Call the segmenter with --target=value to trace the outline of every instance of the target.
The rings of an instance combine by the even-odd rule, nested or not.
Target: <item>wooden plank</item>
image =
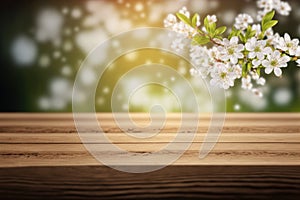
[[[222,133],[237,133],[235,134],[252,133],[278,134],[285,133],[300,133],[300,128],[298,124],[293,126],[268,126],[270,127],[264,126],[255,126],[251,127],[243,126],[224,126],[222,129]],[[5,133],[21,133],[19,134],[30,133],[48,134],[57,133],[77,133],[76,127],[72,126],[55,126],[51,127],[44,125],[46,126],[0,126],[0,134]],[[106,133],[121,133],[125,131],[129,133],[157,132],[166,133],[176,132],[183,133],[193,133],[195,128],[189,127],[185,127],[180,131],[178,131],[178,128],[171,127],[157,128],[142,129],[136,128],[134,129],[130,127],[124,127],[120,128],[115,126],[102,126],[102,131]],[[82,133],[98,133],[100,129],[95,129],[88,126],[81,130]],[[200,133],[207,133],[209,127],[198,127],[197,132]]]
[[[25,133],[21,134],[17,133],[0,133],[0,144],[81,144],[82,142],[78,134],[72,133],[68,134],[62,133],[54,133],[50,134],[36,133]],[[300,138],[298,133],[279,133],[275,134],[265,133],[245,133],[241,134],[231,133],[222,133],[218,141],[220,143],[284,143],[300,143]],[[177,136],[180,142],[187,142],[186,133],[179,133],[178,137],[177,134],[173,133],[161,133],[151,137],[147,139],[147,136],[151,136],[153,133],[135,133],[136,136],[140,137],[144,137],[145,139],[140,138],[132,137],[123,133],[105,133],[105,136],[111,141],[116,144],[121,143],[130,143],[128,144],[137,143],[166,143],[170,142]],[[84,143],[100,143],[96,141],[99,133],[87,133],[86,136],[90,138],[90,141]],[[201,133],[197,133],[194,138],[193,142],[198,143],[202,142],[207,134]],[[210,138],[208,141],[209,142],[213,141]]]
[[[258,143],[217,143],[214,149],[216,151],[224,152],[229,151],[272,151],[285,152],[292,151],[296,153],[300,152],[300,143],[262,143],[264,144]],[[85,150],[82,144],[1,144],[0,149],[0,153],[7,152],[58,152],[72,152],[85,151]],[[151,153],[161,149],[168,143],[131,143],[133,144],[125,143],[115,144],[115,145],[127,151],[134,152]],[[99,147],[99,151],[105,151],[105,149],[109,149],[110,144],[105,143],[103,144],[99,144],[89,144],[92,146]],[[188,151],[198,151],[202,143],[195,143],[197,142],[191,144],[190,148],[188,148]],[[177,151],[184,150],[182,143],[174,143],[174,148],[171,149],[171,151]]]
[[[300,133],[300,114],[294,113],[290,114],[284,113],[276,114],[267,114],[263,113],[255,114],[226,114],[226,118],[222,133],[273,133]],[[73,120],[73,114],[39,114],[41,113],[30,114],[24,113],[18,114],[12,113],[14,114],[0,114],[0,133],[77,133]],[[109,133],[119,133],[124,131],[129,132],[156,132],[158,131],[166,133],[177,132],[180,125],[180,114],[167,114],[168,118],[164,127],[157,126],[153,126],[150,128],[140,128],[127,124],[122,124],[122,129],[119,128],[114,121],[112,114],[103,113],[105,114],[97,114],[99,121],[104,132]],[[197,132],[202,133],[207,133],[211,115],[207,114],[203,114],[198,116],[200,117],[200,123]],[[140,125],[146,125],[149,121],[149,116],[144,114],[140,114],[131,114],[136,123]],[[89,116],[88,114],[82,114],[83,123],[85,132],[97,132],[100,130],[90,127]],[[193,132],[194,128],[194,123],[185,124],[181,132],[186,133]],[[125,119],[126,115],[120,113],[118,117],[121,121]],[[154,119],[161,120],[161,115],[154,115]],[[193,118],[195,115],[189,113],[189,117]]]
[[[278,144],[266,143],[218,143],[210,154],[205,159],[199,159],[198,154],[199,156],[200,143],[193,143],[180,159],[175,162],[174,165],[221,165],[300,165],[300,146],[298,142],[294,144],[290,143],[285,144],[283,143]],[[99,165],[100,163],[93,159],[91,155],[86,151],[83,145],[79,144],[2,144],[0,150],[0,159],[1,167],[26,166],[47,166],[92,165]],[[118,144],[119,147],[133,154],[130,156],[140,155],[146,158],[152,152],[165,146],[165,144],[156,144]],[[97,150],[97,153],[101,154],[105,158],[114,160],[116,155],[120,155],[119,153],[106,150],[108,144],[102,145],[102,150]],[[181,149],[181,145],[177,148],[162,152],[161,155],[167,157],[177,152]],[[137,159],[133,164],[139,165],[139,160]]]
[[[86,199],[190,199],[296,199],[300,194],[300,174],[299,167],[295,166],[211,166],[170,166],[155,172],[140,174],[132,174],[120,172],[106,167],[87,166],[67,167],[33,167],[0,169],[0,192],[2,199],[42,199]]]

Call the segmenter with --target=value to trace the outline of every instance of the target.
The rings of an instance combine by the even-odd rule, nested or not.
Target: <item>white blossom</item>
[[[180,13],[186,16],[186,17],[190,18],[190,13],[187,9],[186,7],[182,7],[179,11],[179,13]]]
[[[229,40],[226,38],[223,39],[223,45],[225,46],[220,46],[219,45],[218,50],[220,54],[220,59],[225,62],[229,60],[232,64],[236,64],[238,63],[238,59],[240,59],[244,58],[244,54],[242,52],[244,49],[244,45],[242,44],[238,44],[238,37],[233,37]]]
[[[251,71],[253,72],[250,72],[251,76],[254,81],[256,81],[256,84],[259,85],[265,85],[266,81],[263,77],[259,77],[261,76],[255,71]]]
[[[196,46],[192,46],[190,52],[191,52],[190,55],[191,61],[196,67],[199,74],[200,72],[200,74],[202,78],[206,78],[209,75],[211,67],[210,63],[210,59],[209,52],[207,48],[208,47]]]
[[[261,77],[255,82],[259,85],[263,85],[261,86],[265,85],[266,81],[266,79],[262,77]]]
[[[262,21],[263,17],[267,14],[267,11],[265,10],[260,10],[259,12],[258,10],[257,16],[258,17],[256,17],[258,21]]]
[[[217,18],[216,15],[207,15],[207,20],[208,18],[209,23],[216,23],[217,22]]]
[[[290,58],[288,56],[284,55],[282,56],[280,52],[277,50],[275,50],[275,51],[268,55],[266,60],[263,61],[262,64],[265,68],[265,73],[267,74],[271,74],[274,70],[275,75],[279,77],[280,76],[282,75],[282,71],[281,68],[287,67],[287,62],[291,61],[290,60]]]
[[[257,3],[257,5],[258,7],[264,9],[261,12],[263,15],[270,11],[274,9],[280,14],[285,16],[289,15],[291,11],[291,7],[289,3],[281,1],[282,0],[258,0]]]
[[[242,67],[239,65],[233,65],[231,71],[233,77],[235,77],[235,79],[240,79],[242,76]]]
[[[251,59],[257,58],[259,60],[263,60],[265,56],[265,55],[269,54],[272,50],[270,47],[266,47],[266,43],[267,44],[265,40],[257,40],[257,38],[256,37],[252,37],[245,45],[246,50],[250,51],[249,52],[248,57]]]
[[[248,25],[253,23],[254,21],[252,17],[250,15],[246,14],[240,14],[236,17],[235,21],[235,25],[234,25],[236,29],[240,30],[244,30],[247,29]]]
[[[248,74],[247,76],[242,78],[242,88],[246,90],[251,90],[253,87],[252,81],[250,76]]]
[[[185,45],[183,41],[183,38],[179,38],[175,39],[172,43],[171,48],[177,52],[180,52],[184,49]]]
[[[234,27],[239,30],[244,34],[249,25],[255,31],[255,35],[251,38],[247,38],[246,42],[241,38],[234,36],[229,39],[220,37],[212,37],[203,25],[201,28],[200,15],[197,15],[196,23],[197,29],[178,19],[175,15],[169,14],[164,21],[164,26],[171,29],[177,33],[177,38],[173,40],[171,47],[177,52],[189,49],[189,54],[193,68],[190,69],[190,74],[195,77],[210,78],[210,84],[225,89],[235,86],[235,79],[241,79],[242,88],[252,92],[259,97],[263,96],[262,92],[254,86],[262,86],[266,84],[266,79],[260,76],[259,72],[263,67],[266,74],[274,73],[278,77],[282,75],[282,68],[287,67],[290,61],[295,60],[300,68],[300,48],[298,39],[291,39],[290,35],[286,34],[282,38],[278,33],[274,33],[272,27],[262,33],[261,19],[271,10],[275,10],[282,15],[288,15],[292,9],[289,4],[280,0],[257,0],[257,6],[262,9],[258,13],[257,18],[261,21],[253,25],[254,21],[250,15],[242,13],[236,17]],[[192,45],[192,39],[202,39],[203,36],[210,37],[212,46]],[[191,20],[191,14],[184,6],[179,12]],[[216,23],[217,19],[216,15],[207,15],[208,23]],[[247,66],[244,72],[241,65]],[[197,33],[200,38],[193,38]],[[297,56],[294,58],[290,57]],[[245,72],[246,74],[242,77]]]
[[[281,15],[288,16],[290,14],[291,10],[292,10],[290,5],[288,4],[290,3],[284,2],[280,2],[278,6],[277,5],[276,9]]]
[[[271,0],[259,0],[257,1],[257,5],[259,8],[263,8],[265,10],[272,10],[273,8],[273,1]]]
[[[257,72],[253,71],[251,71],[250,74],[253,80],[258,80],[259,78],[259,76]]]
[[[261,33],[262,32],[261,29],[261,25],[259,24],[253,24],[252,26],[252,30],[256,31],[255,37],[258,37]]]
[[[276,9],[278,9],[281,4],[282,1],[280,0],[273,0],[271,1],[273,5],[272,6]]]
[[[278,33],[275,33],[275,34],[267,36],[267,43],[270,44],[270,45],[275,47],[279,44],[280,36]]]
[[[177,22],[177,20],[176,16],[172,14],[168,14],[167,18],[164,20],[164,27],[168,28],[172,28]]]
[[[183,22],[178,22],[180,23],[175,23],[172,29],[177,33],[181,34],[184,37],[188,37],[190,34],[192,30],[192,27],[191,27]]]
[[[277,46],[278,49],[288,52],[289,54],[293,56],[296,55],[298,46],[299,44],[299,40],[297,39],[293,39],[293,41],[288,33],[285,33],[284,37],[281,37],[279,40],[279,44]]]
[[[274,36],[274,32],[272,28],[270,28],[266,30],[265,34],[267,37],[271,37]]]
[[[212,66],[214,62],[222,60],[221,59],[221,52],[220,52],[218,47],[216,46],[211,47],[213,48],[208,49],[208,55],[210,59],[211,64]],[[218,43],[222,44],[222,43],[220,40]]]
[[[237,80],[237,75],[235,70],[234,69],[233,71],[234,67],[239,67],[237,66],[232,67],[229,63],[225,64],[220,62],[217,62],[214,67],[211,73],[211,76],[212,78],[210,82],[212,85],[220,87],[220,88],[229,89],[229,88],[234,86],[234,82],[236,78]]]
[[[194,28],[187,24],[181,21],[178,22],[176,16],[172,14],[168,14],[168,15],[164,20],[164,25],[166,28],[170,28],[175,32],[187,38],[192,37],[196,34],[197,34],[197,30],[194,29]],[[189,18],[190,17],[190,13],[187,11],[186,7],[183,7],[179,12]],[[201,25],[200,21],[200,17],[198,17],[196,22],[197,26],[199,26]]]

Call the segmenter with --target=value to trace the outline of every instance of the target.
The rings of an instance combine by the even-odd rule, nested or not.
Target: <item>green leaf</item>
[[[224,38],[222,36],[218,35],[217,34],[214,38],[222,40]]]
[[[204,22],[204,27],[205,27],[208,32],[209,30],[209,21],[207,17],[205,17]]]
[[[270,28],[274,27],[278,22],[277,20],[272,20],[275,14],[275,13],[274,9],[273,11],[271,11],[264,16],[262,20],[262,31],[264,32]]]
[[[203,31],[202,32],[199,28],[197,31],[197,32],[202,35],[204,34]]]
[[[250,71],[251,71],[252,67],[252,63],[250,61],[247,65],[247,70]]]
[[[183,22],[191,26],[192,26],[192,24],[189,18],[184,15],[185,14],[180,13],[176,13],[176,16]]]
[[[256,31],[254,30],[252,30],[250,34],[250,38],[255,36],[256,35]]]
[[[254,29],[253,31],[251,26],[248,26],[246,32],[245,36],[245,40],[247,40],[255,36],[256,32]]]
[[[241,33],[241,31],[236,29],[233,27],[231,32],[229,36],[229,40],[230,39],[235,36],[236,36],[240,37]]]
[[[210,23],[207,16],[206,18],[205,16],[204,22],[204,26],[208,34],[211,38],[215,37],[216,33],[215,35],[216,27],[216,23],[214,22]]]
[[[257,68],[256,71],[259,76],[261,75],[261,68]]]
[[[243,34],[239,34],[239,37],[242,42],[245,43],[247,42],[246,36]]]
[[[197,22],[199,18],[199,15],[196,13],[195,13],[192,19],[192,25],[193,27],[197,27]]]
[[[246,33],[247,32],[248,33],[252,31],[252,27],[249,25],[248,25]]]
[[[245,35],[245,39],[249,39],[250,34],[252,30],[252,27],[249,25],[247,28]]]
[[[199,45],[204,45],[210,42],[210,39],[208,38],[203,38],[199,41],[198,42]]]
[[[262,30],[264,31],[269,30],[267,29],[274,27],[277,23],[278,25],[278,21],[276,20],[272,20],[263,25]]]
[[[258,37],[261,41],[265,36],[265,33],[263,32],[261,32]]]
[[[216,23],[210,23],[209,26],[209,32],[211,35],[212,37],[215,33],[216,29]]]
[[[193,43],[196,44],[200,45],[204,45],[210,42],[210,38],[206,36],[204,36],[196,35],[193,39]]]
[[[215,35],[222,35],[227,29],[227,27],[226,26],[222,26],[222,27],[217,28],[215,32]]]
[[[263,17],[262,21],[262,25],[263,25],[272,20],[275,15],[275,10],[273,10],[269,12]]]
[[[208,18],[206,16],[204,19],[204,26],[207,30],[208,29],[209,23]]]

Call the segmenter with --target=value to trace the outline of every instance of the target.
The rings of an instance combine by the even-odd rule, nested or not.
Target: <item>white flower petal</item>
[[[274,68],[274,72],[277,77],[280,77],[282,75],[282,71],[279,67],[275,67],[277,68]]]
[[[271,67],[266,67],[265,70],[266,75],[267,74],[271,74],[273,70],[273,68]]]
[[[250,52],[248,55],[249,58],[252,59],[256,57],[256,53],[254,52]]]
[[[261,77],[261,78],[258,79],[257,82],[258,85],[265,85],[266,81],[266,79],[265,79]]]
[[[280,59],[281,55],[281,53],[277,50],[275,50],[273,54],[273,58],[276,59]]]
[[[245,45],[246,50],[250,51],[254,51],[254,46],[249,42],[248,41]]]
[[[298,65],[296,66],[300,67],[300,60],[299,58],[296,62]]]
[[[267,47],[263,49],[263,53],[266,55],[271,54],[273,52],[271,48],[269,47]]]
[[[291,38],[289,34],[287,33],[286,32],[284,36],[285,42],[290,42],[291,40]]]
[[[245,49],[244,45],[240,44],[239,44],[236,49],[238,50],[236,51],[243,51]]]
[[[270,67],[270,61],[267,60],[263,60],[262,63],[263,66],[267,68],[268,67]]]
[[[236,53],[236,55],[235,53],[236,57],[240,59],[244,58],[244,54],[240,53]]]
[[[262,52],[258,52],[257,54],[257,58],[260,60],[263,60],[265,56],[264,55]]]
[[[255,66],[253,67],[257,67],[261,65],[262,61],[257,59],[256,59],[252,61],[252,64]]]
[[[263,47],[265,47],[267,43],[267,41],[266,40],[262,40],[261,42],[260,40],[260,45]]]
[[[232,57],[231,55],[230,60],[232,64],[237,64],[238,62],[238,61],[237,57],[233,56]]]
[[[237,44],[238,42],[238,37],[234,36],[236,37],[232,37],[230,41],[230,44]]]
[[[285,55],[280,58],[280,62],[286,62],[286,63],[290,61],[292,59],[288,56]]]
[[[293,45],[298,46],[299,42],[299,39],[293,39],[292,41]]]

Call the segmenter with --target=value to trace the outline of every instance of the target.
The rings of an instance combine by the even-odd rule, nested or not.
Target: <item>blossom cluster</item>
[[[287,67],[289,62],[295,61],[300,67],[300,52],[299,39],[292,39],[287,32],[282,36],[274,32],[273,27],[279,22],[273,19],[276,12],[282,15],[290,15],[291,7],[288,3],[280,0],[257,0],[257,6],[263,10],[258,11],[257,19],[255,21],[250,15],[243,13],[238,15],[232,28],[228,31],[226,26],[217,27],[218,18],[214,15],[207,15],[202,25],[199,14],[191,14],[185,6],[175,15],[170,13],[164,21],[164,26],[176,32],[176,39],[172,42],[172,47],[175,51],[180,52],[188,49],[190,53],[190,57],[194,67],[190,71],[193,76],[199,76],[210,79],[210,83],[225,89],[229,89],[235,85],[236,80],[240,80],[242,88],[250,91],[259,96],[263,95],[257,87],[265,85],[266,81],[263,75],[273,74],[278,77],[282,76],[282,70]],[[228,33],[225,38],[225,33]]]
[[[280,0],[258,0],[257,2],[257,6],[261,9],[263,9],[258,12],[257,18],[258,20],[262,20],[263,16],[267,14],[269,12],[273,10],[275,10],[280,14],[284,16],[288,16],[292,10],[290,5],[286,2],[284,2]]]

